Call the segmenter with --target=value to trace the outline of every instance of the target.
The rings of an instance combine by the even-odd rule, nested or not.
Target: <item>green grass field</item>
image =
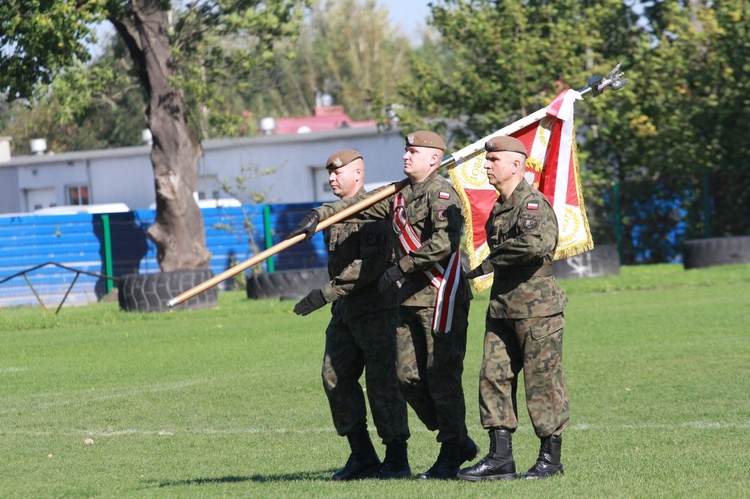
[[[218,310],[154,314],[124,313],[110,302],[60,310],[59,315],[45,316],[40,308],[1,309],[0,321],[0,497],[443,497],[750,497],[750,264],[686,271],[679,265],[623,267],[621,276],[560,281],[570,300],[566,315],[564,362],[571,404],[571,424],[564,434],[563,453],[566,476],[535,482],[518,481],[498,483],[391,481],[330,482],[329,477],[348,457],[347,441],[335,434],[319,376],[328,310],[302,318],[292,314],[293,302],[247,300],[242,292],[221,292]],[[488,294],[483,292],[473,300],[464,380],[470,433],[486,453],[488,439],[478,420],[477,381]],[[440,447],[410,410],[410,462],[415,473],[430,467]],[[530,467],[539,446],[523,408],[513,447],[520,472]],[[373,433],[379,453],[384,448]]]

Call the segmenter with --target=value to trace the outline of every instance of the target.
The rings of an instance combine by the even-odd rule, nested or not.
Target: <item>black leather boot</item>
[[[443,442],[441,446],[440,452],[436,461],[430,469],[425,472],[416,475],[416,479],[451,479],[455,478],[461,463],[462,463],[461,448],[457,442]]]
[[[370,438],[369,433],[366,429],[361,429],[346,435],[351,449],[351,453],[344,467],[336,472],[331,478],[336,481],[344,481],[362,478],[378,469],[381,464]]]
[[[468,461],[472,461],[480,455],[481,451],[480,447],[468,436],[461,447],[461,462],[459,465],[464,463]]]
[[[475,465],[458,471],[457,478],[472,481],[495,480],[502,480],[513,479],[517,477],[515,464],[512,452],[512,435],[508,430],[500,429],[489,430],[490,444],[489,453]]]
[[[538,458],[535,464],[526,472],[521,476],[526,479],[537,479],[549,477],[555,475],[564,475],[564,469],[561,460],[561,452],[562,436],[550,436],[541,439],[540,450]]]
[[[407,446],[407,441],[386,444],[386,455],[383,462],[373,475],[373,478],[384,479],[394,479],[411,477],[411,469],[408,461]]]

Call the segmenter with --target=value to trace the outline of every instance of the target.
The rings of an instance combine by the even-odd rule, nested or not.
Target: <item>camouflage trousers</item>
[[[410,406],[429,430],[438,430],[437,442],[452,441],[463,442],[467,436],[465,399],[462,385],[463,363],[466,351],[466,339],[468,323],[469,302],[455,305],[451,333],[432,333],[433,307],[400,307],[401,324],[397,329],[397,373],[400,388]]]
[[[399,441],[407,441],[409,435],[406,403],[398,388],[395,359],[395,332],[398,314],[396,309],[380,311],[356,317],[345,323],[331,322],[326,331],[325,353],[322,368],[322,382],[329,402],[334,426],[340,436],[368,427],[364,391],[359,381],[364,371],[367,395],[375,427],[384,444]]]
[[[518,426],[517,401],[516,401],[518,374],[523,369],[527,409],[536,434],[540,438],[561,434],[569,419],[569,405],[562,364],[562,341],[565,316],[561,313],[550,317],[515,319],[498,319],[487,317],[479,385],[480,414],[483,427],[487,429],[502,428],[514,432]]]

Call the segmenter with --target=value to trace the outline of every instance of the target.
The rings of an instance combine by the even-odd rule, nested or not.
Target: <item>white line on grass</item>
[[[29,431],[21,429],[6,430],[0,429],[0,435],[16,435],[39,436],[68,435],[73,436],[83,435],[93,437],[144,436],[206,435],[263,434],[294,434],[325,433],[333,432],[334,428],[230,428],[226,429],[204,428],[189,428],[176,430],[149,430],[127,429],[118,430],[110,429],[88,429],[60,431]],[[722,430],[731,429],[750,429],[750,422],[716,422],[695,421],[678,424],[654,423],[630,424],[623,425],[581,424],[568,426],[567,430],[578,431],[612,431],[637,430],[712,429]],[[428,432],[427,428],[418,428],[410,430],[414,432]],[[531,431],[529,427],[522,427],[517,431],[522,432]]]
[[[84,390],[72,392],[62,392],[30,395],[23,398],[32,400],[23,400],[14,406],[10,406],[10,401],[6,399],[3,403],[9,405],[0,409],[0,414],[32,410],[36,411],[58,406],[77,405],[110,400],[149,393],[156,393],[167,391],[179,390],[196,385],[216,381],[213,379],[205,378],[201,379],[183,380],[177,382],[156,384],[150,387],[127,387]]]
[[[659,423],[642,423],[626,424],[617,426],[598,424],[593,424],[581,423],[569,426],[568,429],[583,431],[595,431],[626,430],[630,429],[637,430],[647,429],[662,430],[667,430],[679,428],[696,429],[750,429],[750,422],[716,422],[694,421],[677,424]]]
[[[29,368],[25,367],[8,367],[6,368],[0,368],[0,374],[4,373],[17,372],[21,372],[29,370]]]

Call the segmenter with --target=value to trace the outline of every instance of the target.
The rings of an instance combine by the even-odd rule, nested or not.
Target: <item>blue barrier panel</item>
[[[25,215],[0,217],[0,281],[49,261],[82,271],[103,275],[106,273],[104,259],[104,233],[101,214],[82,214],[60,215]],[[207,246],[211,253],[210,268],[217,274],[254,256],[253,242],[260,252],[266,249],[263,205],[247,205],[240,207],[202,208]],[[109,214],[113,277],[134,273],[159,273],[156,248],[146,235],[147,228],[153,223],[156,213],[152,210],[139,210],[130,212]],[[56,307],[61,301],[76,276],[74,272],[50,265],[30,271],[27,277],[47,307]],[[327,257],[321,234],[317,234],[308,242],[300,243],[275,256],[275,269],[280,270],[326,267]],[[270,205],[272,245],[280,243],[314,205],[312,203]],[[80,273],[65,301],[65,305],[88,303],[100,299],[106,292],[106,279]],[[39,303],[23,276],[20,275],[0,283],[0,307]],[[221,285],[219,289],[232,289],[232,280]],[[265,262],[256,266],[263,271],[267,270]]]
[[[93,223],[93,215],[87,214],[22,216],[0,218],[0,239],[2,243],[0,250],[0,280],[33,267],[49,262],[55,262],[78,270],[100,274],[102,269],[100,246]],[[45,266],[30,272],[27,277],[47,307],[59,305],[77,274],[56,266]],[[33,293],[23,276],[19,276],[0,284],[0,305],[5,306],[38,303]],[[65,303],[86,303],[97,299],[95,288],[99,279],[94,276],[79,274],[74,287]]]
[[[327,267],[327,254],[324,244],[322,233],[317,233],[311,240],[299,243],[278,254],[275,258],[276,270],[286,270]],[[278,204],[270,205],[271,211],[271,221],[273,228],[273,244],[277,244],[283,241],[291,230],[295,228],[300,221],[315,204],[303,203],[301,204]]]

